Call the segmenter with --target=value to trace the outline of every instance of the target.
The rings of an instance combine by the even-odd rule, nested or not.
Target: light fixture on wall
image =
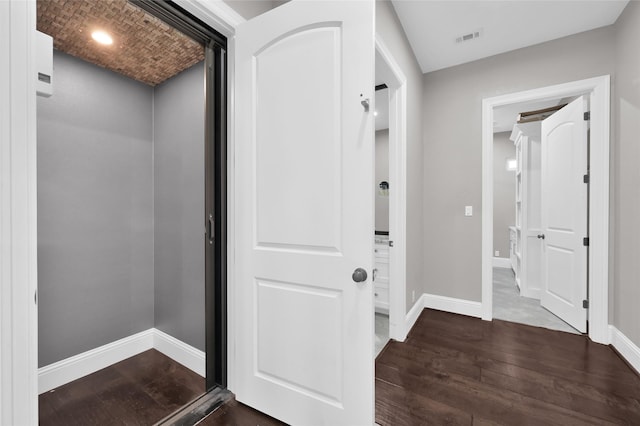
[[[517,167],[517,161],[514,157],[513,159],[507,159],[506,162],[506,170],[509,171],[515,171]]]
[[[107,33],[104,31],[98,30],[93,32],[92,31],[91,37],[97,42],[104,45],[109,45],[113,44],[113,40],[111,36]]]

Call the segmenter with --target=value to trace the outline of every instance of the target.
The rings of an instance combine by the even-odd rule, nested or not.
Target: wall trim
[[[609,325],[609,335],[610,343],[627,362],[635,369],[637,374],[640,374],[640,348],[624,334],[613,325]]]
[[[493,257],[493,261],[492,263],[493,267],[511,269],[511,262],[509,258],[495,257]]]
[[[206,357],[205,352],[183,342],[168,334],[154,328],[153,331],[153,347],[160,352],[177,362],[188,368],[203,377],[206,377]]]
[[[206,369],[205,358],[205,353],[155,328],[146,330],[65,359],[38,369],[38,393],[41,394],[102,369],[152,348],[157,350],[170,358],[204,377]]]
[[[434,309],[447,312],[464,315],[472,317],[481,318],[482,316],[482,303],[473,301],[429,294],[423,294],[424,308]]]
[[[405,338],[401,341],[404,341],[424,309],[424,295],[421,295],[415,302],[413,306],[405,316],[405,332],[404,334]]]
[[[153,348],[153,329],[149,329],[99,347],[62,360],[38,369],[38,393],[40,394],[90,374],[147,350]]]

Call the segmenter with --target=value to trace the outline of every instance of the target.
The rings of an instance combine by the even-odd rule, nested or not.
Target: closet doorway
[[[579,330],[574,330],[561,322],[552,325],[553,318],[533,316],[532,324],[565,331],[584,332],[588,326],[588,336],[599,343],[607,342],[608,255],[608,230],[609,76],[590,79],[487,99],[483,100],[483,206],[482,263],[483,319],[507,317],[527,323],[527,314],[508,311],[518,310],[525,296],[545,314],[542,305]],[[509,186],[508,177],[505,185],[501,185],[501,176],[507,168],[512,168],[512,209],[506,220],[500,213],[504,191],[500,188]],[[506,141],[503,125],[509,127],[502,115],[520,111],[518,121]],[[571,129],[583,129],[584,133],[573,148],[563,151]],[[574,245],[565,247],[557,240],[556,229],[564,240],[571,236],[570,228],[575,229]],[[572,226],[559,226],[555,220],[568,220],[569,216],[579,221]],[[559,288],[572,275],[579,285]],[[562,295],[562,304],[571,306],[571,313],[556,304]],[[560,139],[555,140],[557,128],[567,132]],[[508,152],[509,139],[515,143],[515,148]],[[510,298],[514,306],[506,306]],[[534,300],[540,297],[542,304]]]
[[[139,0],[79,1],[37,0],[37,25],[44,48],[39,54],[51,61],[50,71],[41,73],[38,103],[38,237],[39,383],[41,424],[80,422],[140,421],[126,416],[131,413],[144,417],[143,422],[155,422],[208,391],[226,388],[226,371],[226,38],[171,2]],[[120,398],[137,402],[119,404]]]

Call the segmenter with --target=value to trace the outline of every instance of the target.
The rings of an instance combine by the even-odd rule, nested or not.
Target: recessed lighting
[[[377,116],[378,114],[378,112],[376,111],[374,111],[374,116]]]
[[[113,43],[113,39],[110,35],[103,31],[94,31],[92,34],[92,38],[97,42],[101,44],[107,45],[111,45]]]

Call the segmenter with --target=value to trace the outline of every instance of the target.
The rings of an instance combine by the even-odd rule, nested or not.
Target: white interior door
[[[587,172],[587,157],[588,147],[587,140],[588,122],[584,120],[585,100],[581,97],[560,110],[542,122],[542,170],[541,215],[544,238],[543,251],[544,275],[541,305],[581,332],[586,332],[587,311],[583,307],[582,303],[587,297],[587,248],[583,244],[583,238],[587,236],[587,186],[583,181],[583,177]]]
[[[361,102],[374,97],[374,1],[298,1],[294,0],[238,26],[236,33],[235,72],[236,115],[235,120],[236,237],[235,266],[236,281],[233,311],[236,334],[234,391],[238,400],[287,423],[298,425],[372,425],[374,417],[374,326],[372,281],[374,192],[371,185],[374,169],[373,104],[367,113]],[[362,282],[355,283],[352,275],[357,268],[363,268],[369,276]]]

